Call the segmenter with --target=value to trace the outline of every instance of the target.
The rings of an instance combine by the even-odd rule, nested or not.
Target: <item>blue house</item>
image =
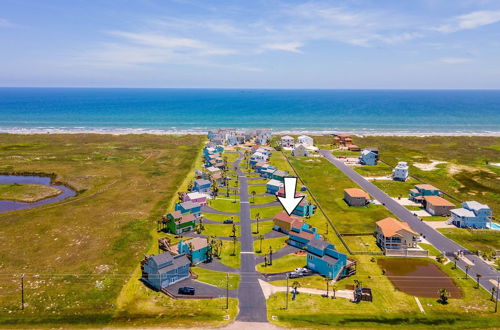
[[[166,287],[189,277],[189,268],[191,263],[185,254],[180,254],[173,257],[168,251],[160,254],[148,257],[141,261],[142,276],[142,280],[150,285],[157,290]]]
[[[290,176],[289,172],[281,170],[275,170],[277,171],[273,172],[272,177],[273,179],[281,181],[284,181],[284,178]]]
[[[266,185],[266,191],[267,193],[275,195],[282,186],[283,188],[283,182],[273,179],[271,179]]]
[[[303,199],[297,206],[292,213],[293,214],[297,215],[302,217],[309,216],[313,215],[315,211],[315,205]]]
[[[427,196],[440,196],[441,194],[440,190],[437,188],[429,184],[418,184],[420,185],[416,185],[414,189],[410,189],[409,199],[413,201],[422,203],[424,201],[424,197]]]
[[[207,239],[199,237],[197,237],[184,241],[181,240],[178,244],[178,254],[184,254],[188,255],[191,260],[191,264],[196,264],[207,261],[210,248],[208,244]]]
[[[491,227],[492,216],[492,212],[491,208],[487,205],[479,203],[475,201],[467,201],[462,203],[462,208],[454,209],[451,210],[451,223],[458,227],[463,228],[476,228],[485,229]]]
[[[353,274],[353,269],[354,263],[348,260],[346,255],[335,250],[334,244],[318,239],[312,239],[307,246],[307,267],[323,276],[327,277],[331,279],[336,279]]]
[[[238,140],[236,136],[229,136],[227,139],[227,144],[230,145],[236,145],[238,144]]]
[[[295,247],[303,249],[307,246],[312,239],[321,239],[321,235],[316,232],[317,230],[316,228],[304,223],[294,222],[291,227],[291,229],[288,233],[289,235],[288,244]]]
[[[365,165],[377,165],[378,155],[378,153],[375,153],[373,150],[369,149],[363,149],[361,152],[359,159],[360,164]]]
[[[260,172],[260,176],[264,178],[268,178],[271,179],[273,175],[273,173],[277,170],[273,168],[267,168],[269,169],[265,169]]]
[[[192,190],[197,192],[204,193],[210,193],[211,189],[211,183],[209,180],[203,179],[198,179],[194,181],[193,189]]]
[[[199,217],[201,213],[201,204],[190,201],[185,201],[187,202],[177,203],[175,205],[175,211],[179,211],[183,214],[189,213],[194,215],[195,217]]]

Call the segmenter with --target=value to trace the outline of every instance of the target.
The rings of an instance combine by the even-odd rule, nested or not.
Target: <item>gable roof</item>
[[[462,204],[465,208],[466,208],[470,210],[478,211],[482,209],[490,209],[488,205],[479,203],[480,202],[474,201],[467,201]]]
[[[460,217],[464,217],[473,218],[476,216],[474,212],[470,210],[463,208],[459,208],[457,209],[453,209],[452,208],[451,213],[456,215]]]
[[[401,222],[393,218],[389,217],[384,219],[383,219],[376,222],[376,225],[380,228],[382,232],[385,237],[391,237],[396,235],[400,235],[398,232],[402,230],[407,231],[413,234],[414,235],[419,235],[415,232],[414,232],[406,222]]]
[[[166,273],[178,268],[187,266],[187,265],[191,264],[191,263],[185,254],[181,254],[173,257],[171,266],[170,264],[164,267],[159,270],[159,273]]]
[[[203,186],[209,184],[207,185],[211,185],[211,182],[209,180],[203,179],[197,179],[196,181],[195,179],[195,184],[198,185]]]
[[[187,202],[179,203],[179,205],[184,209],[190,209],[200,207],[202,206],[198,203],[197,203],[190,201],[185,201]]]
[[[273,218],[277,220],[278,220],[292,224],[296,222],[302,224],[303,222],[303,220],[299,217],[292,214],[290,217],[284,210],[282,211],[281,211]]]
[[[274,175],[282,177],[284,177],[290,174],[289,173],[289,172],[282,170],[277,170],[272,174]]]
[[[426,202],[435,206],[440,206],[455,207],[455,204],[454,204],[447,200],[439,196],[424,196],[424,199]]]
[[[150,259],[154,260],[157,265],[159,266],[173,261],[173,257],[170,253],[166,252],[152,256]]]
[[[185,241],[183,241],[187,244],[191,243],[193,246],[193,250],[195,251],[199,250],[208,246],[207,240],[204,238],[200,237],[196,237]]]
[[[272,180],[268,181],[266,185],[269,185],[281,187],[283,186],[283,183],[281,181],[274,179],[270,179]]]
[[[367,199],[369,199],[369,194],[362,190],[358,188],[348,188],[343,191],[351,197],[355,197],[358,198],[363,197]]]
[[[309,246],[311,246],[315,248],[323,251],[331,245],[331,243],[327,241],[320,239],[314,238],[309,242]]]

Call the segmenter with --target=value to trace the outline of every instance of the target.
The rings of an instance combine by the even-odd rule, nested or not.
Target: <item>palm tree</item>
[[[260,213],[257,213],[256,216],[256,234],[259,234],[259,227]]]
[[[453,269],[457,269],[457,261],[459,260],[458,256],[455,255],[454,258],[454,265]]]
[[[329,286],[330,280],[329,278],[325,278],[326,288],[326,297],[330,296],[329,295]]]
[[[263,235],[259,235],[260,244],[260,248],[259,253],[263,252],[262,251],[262,245],[264,238],[264,236]]]
[[[450,294],[447,289],[443,288],[441,289],[439,289],[438,292],[440,299],[437,301],[444,305],[448,303],[448,299],[450,296]]]
[[[482,276],[481,274],[477,273],[476,275],[477,283],[477,287],[475,288],[479,289],[480,287],[480,279]]]
[[[236,236],[233,236],[232,240],[233,242],[233,252],[232,256],[235,256],[236,254],[236,243],[238,240]]]
[[[465,279],[469,278],[468,277],[468,271],[473,267],[470,265],[466,265],[465,268],[466,273],[465,271],[466,274]]]
[[[269,261],[269,265],[272,265],[272,255],[273,251],[271,245],[269,248],[269,259],[270,257]]]
[[[256,192],[254,189],[251,193],[253,199],[253,203],[255,203],[255,198]]]
[[[496,291],[496,287],[492,287],[491,292],[491,296],[490,300],[493,301],[494,301],[494,295]]]
[[[192,262],[192,252],[194,249],[194,245],[190,242],[189,241],[187,245],[189,250],[188,256]]]
[[[237,231],[236,226],[233,222],[232,229],[232,237],[236,237],[236,233]]]
[[[331,298],[336,299],[336,292],[338,288],[338,286],[334,284],[333,286],[332,284],[333,297]]]

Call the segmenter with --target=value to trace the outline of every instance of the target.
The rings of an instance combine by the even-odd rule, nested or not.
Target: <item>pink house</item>
[[[191,193],[185,193],[182,198],[183,200],[183,202],[191,201],[192,202],[202,204],[200,205],[204,206],[207,204],[206,199],[207,199],[206,195],[198,192],[193,192]]]

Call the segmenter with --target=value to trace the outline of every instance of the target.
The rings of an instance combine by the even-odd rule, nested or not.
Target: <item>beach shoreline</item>
[[[97,127],[38,127],[34,128],[18,127],[0,127],[0,134],[14,134],[25,135],[48,134],[84,134],[137,135],[145,134],[152,135],[206,135],[208,131],[217,128],[207,128],[177,129],[173,128],[163,129],[141,128],[119,128]],[[338,128],[340,129],[322,130],[313,130],[291,129],[284,130],[280,129],[271,129],[273,135],[300,135],[304,134],[313,135],[327,135],[345,133],[360,137],[367,136],[399,136],[418,137],[441,136],[467,136],[490,137],[500,137],[500,131],[456,131],[452,132],[440,131],[388,131],[372,129],[363,129],[355,130]],[[236,128],[237,131],[244,131],[250,129],[260,129],[258,128]]]

